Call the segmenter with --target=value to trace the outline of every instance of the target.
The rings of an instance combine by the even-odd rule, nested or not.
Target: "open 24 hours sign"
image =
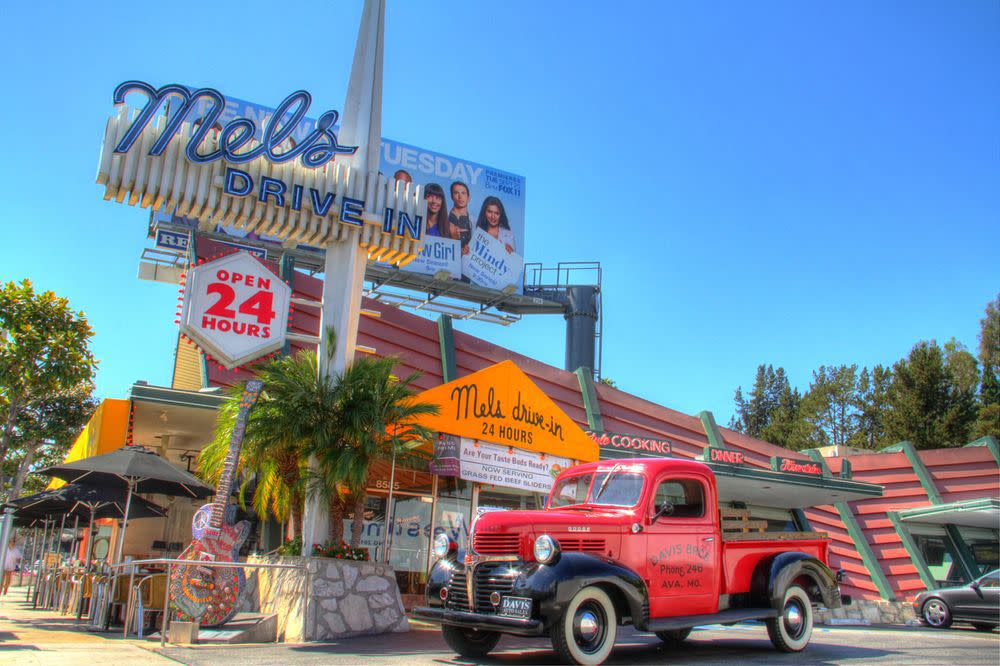
[[[180,320],[180,332],[189,338],[214,360],[230,370],[280,349],[285,343],[291,295],[290,287],[262,263],[245,252],[239,251],[195,267],[188,272]]]

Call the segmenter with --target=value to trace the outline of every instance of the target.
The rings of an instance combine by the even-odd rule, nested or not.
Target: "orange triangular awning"
[[[453,381],[430,389],[416,396],[416,400],[440,405],[439,415],[421,417],[418,423],[434,431],[563,457],[585,462],[598,461],[600,447],[512,362],[507,360]]]

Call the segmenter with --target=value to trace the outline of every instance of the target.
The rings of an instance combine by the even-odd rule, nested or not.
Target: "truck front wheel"
[[[769,637],[774,646],[779,650],[785,652],[797,652],[802,650],[808,645],[813,628],[813,615],[811,602],[804,590],[797,585],[790,585],[786,591],[783,600],[783,605],[776,618],[767,620],[766,624]]]
[[[501,636],[500,632],[474,630],[446,625],[442,625],[442,631],[443,637],[450,648],[460,656],[471,658],[478,658],[485,657],[497,644]]]
[[[568,605],[563,615],[551,628],[551,639],[554,649],[564,662],[583,665],[594,665],[603,663],[608,657],[615,643],[617,632],[617,618],[615,608],[607,593],[597,587],[586,587],[578,592]]]

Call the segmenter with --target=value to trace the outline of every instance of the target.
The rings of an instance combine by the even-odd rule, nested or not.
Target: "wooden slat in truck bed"
[[[793,532],[787,531],[778,532],[722,532],[723,541],[747,541],[754,540],[761,541],[784,540],[803,540],[824,539],[828,538],[828,534],[821,532],[807,531]]]

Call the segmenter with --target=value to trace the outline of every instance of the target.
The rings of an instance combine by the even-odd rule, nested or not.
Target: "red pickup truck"
[[[715,475],[705,463],[669,458],[647,458],[591,463],[570,468],[557,477],[544,511],[510,511],[486,513],[477,518],[470,531],[471,548],[461,549],[447,533],[436,536],[434,548],[437,559],[428,579],[425,607],[414,609],[415,617],[440,623],[448,645],[463,657],[482,657],[495,647],[502,633],[550,638],[555,650],[566,663],[600,664],[610,655],[620,625],[631,624],[672,644],[683,641],[694,626],[764,619],[770,639],[779,651],[802,651],[811,638],[814,606],[838,608],[842,603],[836,576],[827,565],[829,543],[823,534],[811,532],[766,532],[767,521],[753,521],[737,501],[720,509]]]

